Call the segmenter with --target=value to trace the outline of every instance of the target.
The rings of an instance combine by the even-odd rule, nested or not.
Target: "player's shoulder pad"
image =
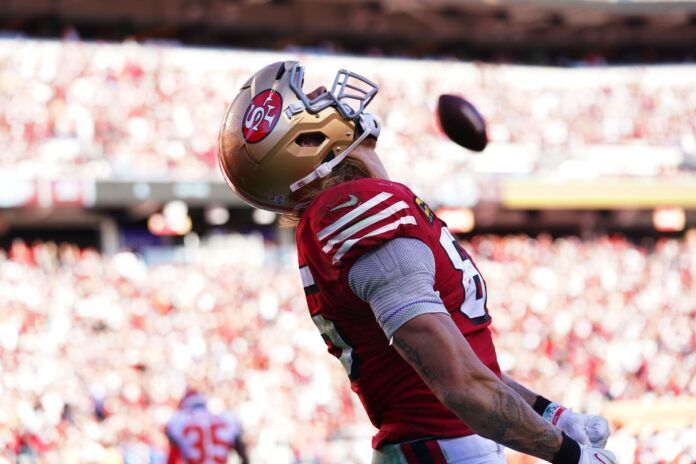
[[[382,179],[362,179],[343,183],[322,193],[309,208],[307,212],[310,229],[321,250],[330,260],[333,265],[349,262],[368,249],[397,236],[413,236],[412,231],[418,228],[418,220],[422,213],[418,208],[417,197],[405,185]]]

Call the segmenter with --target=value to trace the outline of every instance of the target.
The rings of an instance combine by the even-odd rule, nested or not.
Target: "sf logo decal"
[[[282,97],[272,89],[268,89],[257,94],[245,111],[242,130],[245,141],[249,143],[256,143],[261,141],[271,133],[280,118],[282,107]]]

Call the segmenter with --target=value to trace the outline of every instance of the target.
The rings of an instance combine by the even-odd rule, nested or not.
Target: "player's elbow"
[[[473,370],[459,375],[451,384],[443,385],[441,393],[438,396],[441,402],[449,409],[455,412],[467,411],[467,416],[473,416],[485,414],[489,407],[490,400],[495,391],[498,379],[485,372],[480,372]]]

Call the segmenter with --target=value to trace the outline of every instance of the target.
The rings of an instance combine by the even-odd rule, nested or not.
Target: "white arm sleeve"
[[[422,314],[429,313],[448,313],[439,295],[434,289],[435,271],[435,261],[432,251],[421,240],[410,238],[397,238],[391,240],[377,249],[363,256],[356,261],[349,272],[349,285],[353,292],[362,300],[369,303],[378,323],[385,333],[390,342],[395,331],[408,321]]]

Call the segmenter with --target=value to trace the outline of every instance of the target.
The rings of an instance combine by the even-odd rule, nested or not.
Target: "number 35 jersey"
[[[470,435],[473,431],[439,401],[409,364],[397,353],[378,324],[370,307],[353,293],[348,282],[349,271],[358,258],[395,238],[415,238],[427,244],[435,258],[435,288],[452,319],[483,363],[500,377],[500,371],[489,327],[491,322],[486,305],[486,285],[474,262],[430,208],[407,187],[399,183],[378,179],[361,179],[342,183],[323,192],[312,202],[302,216],[296,232],[300,273],[311,316],[328,347],[328,351],[339,359],[348,374],[352,390],[358,395],[375,427],[380,429],[371,442],[375,450],[385,444],[424,438],[445,438]]]
[[[228,453],[233,447],[241,432],[241,425],[236,415],[232,413],[218,414],[213,414],[206,407],[200,408],[185,408],[178,411],[166,424],[165,432],[171,442],[177,449],[183,462],[187,464],[223,464],[227,462]]]

